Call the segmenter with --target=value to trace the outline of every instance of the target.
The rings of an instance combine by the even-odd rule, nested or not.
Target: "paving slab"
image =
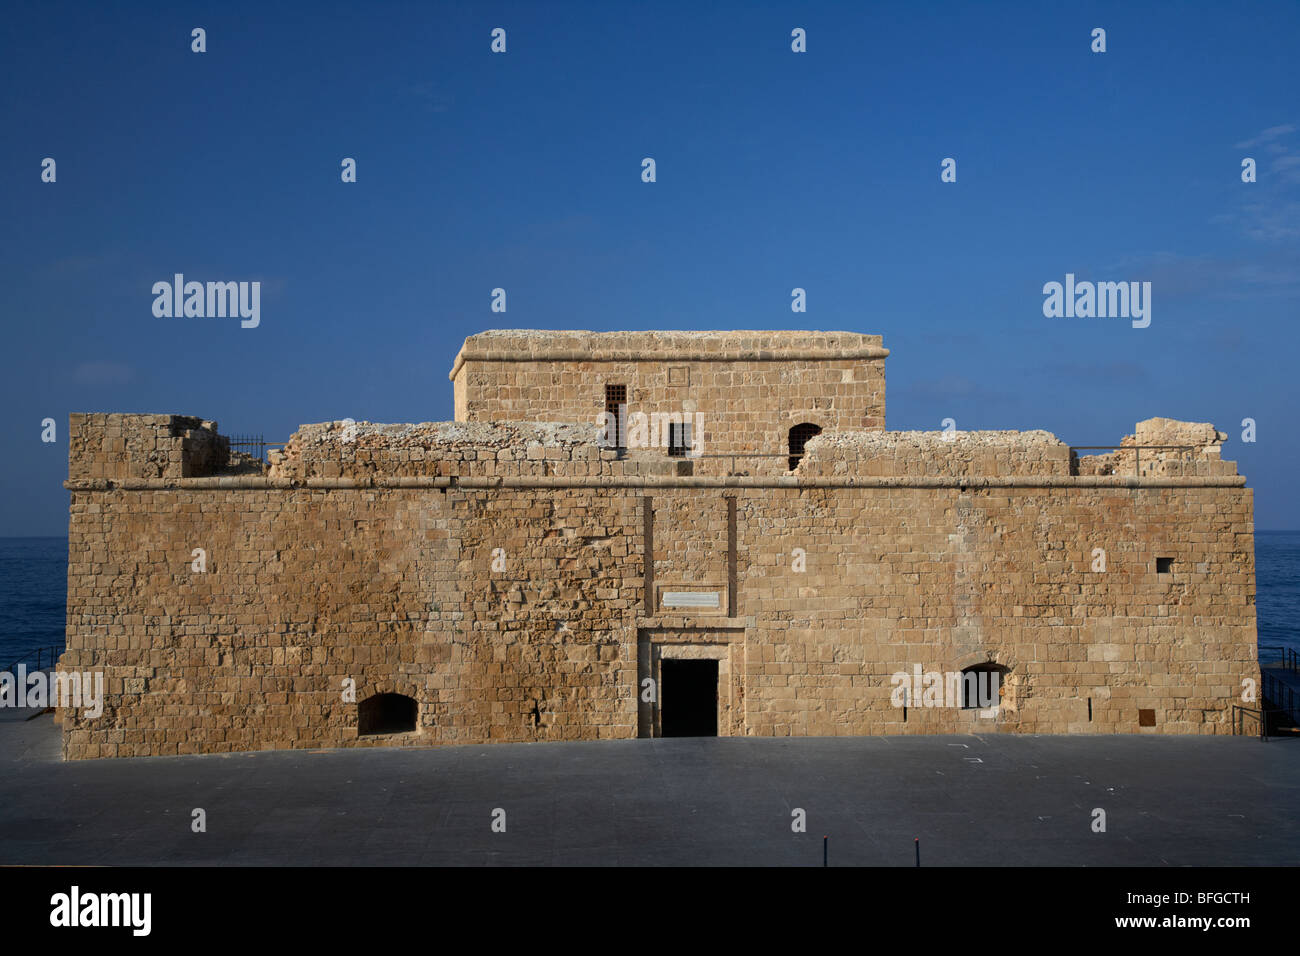
[[[62,761],[53,718],[8,712],[0,722],[0,864],[191,865],[822,865],[822,835],[829,835],[831,865],[914,866],[913,837],[921,838],[923,866],[1297,865],[1300,861],[1300,740],[1235,737],[997,735],[810,738],[699,738],[427,748],[284,751],[176,757]],[[191,832],[193,808],[206,811],[207,832]],[[791,832],[794,810],[806,811],[807,832]],[[492,813],[506,810],[506,832],[491,831]],[[1105,810],[1106,832],[1093,831],[1094,809]]]

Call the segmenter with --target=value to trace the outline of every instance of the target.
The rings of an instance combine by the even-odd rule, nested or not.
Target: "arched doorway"
[[[383,693],[373,695],[361,701],[358,708],[358,732],[360,736],[413,732],[416,728],[418,709],[417,702],[412,698],[401,694],[391,693]]]

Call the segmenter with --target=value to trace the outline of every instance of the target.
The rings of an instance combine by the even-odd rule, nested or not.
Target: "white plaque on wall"
[[[720,608],[720,593],[715,591],[709,592],[685,591],[664,591],[661,595],[661,602],[664,607]]]

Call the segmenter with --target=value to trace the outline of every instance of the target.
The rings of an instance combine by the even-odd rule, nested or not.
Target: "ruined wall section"
[[[1102,454],[1078,455],[1075,465],[1075,473],[1081,475],[1157,477],[1202,477],[1237,475],[1235,463],[1223,461],[1221,457],[1222,446],[1228,436],[1209,423],[1193,423],[1164,418],[1153,418],[1137,423],[1134,434],[1124,437],[1116,449]]]
[[[414,477],[615,477],[629,472],[614,450],[598,446],[600,430],[595,424],[538,422],[496,423],[441,422],[416,424],[379,424],[336,421],[299,427],[281,451],[271,452],[270,478],[298,481],[313,479],[366,479]],[[669,473],[672,464],[661,458],[646,462],[643,473]]]
[[[228,466],[229,440],[218,433],[217,423],[195,417],[166,414],[149,415],[74,413],[69,417],[69,477],[73,479],[173,478],[206,476],[218,473]]]
[[[985,477],[1068,477],[1070,473],[1069,447],[1047,431],[902,431],[867,433],[861,432],[820,435],[810,441],[798,470],[799,475],[936,478]]]

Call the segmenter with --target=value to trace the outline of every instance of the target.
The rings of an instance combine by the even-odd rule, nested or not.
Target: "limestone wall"
[[[1008,730],[1051,733],[1139,732],[1139,709],[1154,709],[1155,732],[1227,733],[1231,704],[1240,701],[1244,678],[1257,680],[1251,492],[1238,488],[946,488],[777,490],[759,499],[745,498],[740,512],[748,544],[742,611],[757,618],[746,686],[748,727],[755,734],[839,734]],[[890,702],[890,676],[898,671],[953,672],[987,660],[1010,668],[1006,704],[995,720],[957,709],[912,706],[906,718]],[[791,551],[804,548],[806,572],[793,573]],[[1157,557],[1173,558],[1170,573],[1157,573]]]
[[[649,474],[589,442],[592,426],[364,425],[349,433],[333,423],[301,428],[270,475],[223,477],[138,476],[130,464],[106,480],[95,461],[72,468],[69,540],[68,645],[61,667],[107,672],[109,698],[101,718],[63,711],[65,755],[72,758],[290,747],[409,745],[628,737],[655,733],[656,710],[636,693],[665,658],[718,659],[721,732],[758,735],[900,733],[954,731],[1224,733],[1244,679],[1256,679],[1252,496],[1235,474],[1158,477],[1069,475],[1061,444],[1046,433],[978,433],[950,442],[929,434],[816,439],[796,476],[722,479]],[[1007,691],[995,718],[960,709],[892,706],[892,675],[902,670],[949,671],[990,660],[1008,668]],[[406,694],[420,704],[416,733],[359,738],[356,701],[385,690]],[[114,422],[84,421],[81,447],[94,460]],[[665,606],[664,591],[716,594],[714,607]],[[195,549],[203,549],[207,569],[194,571]],[[927,463],[924,475],[910,473],[915,455]],[[122,422],[123,433],[161,424]]]
[[[1128,475],[1146,477],[1203,477],[1236,475],[1235,463],[1221,461],[1221,448],[1228,435],[1215,429],[1212,424],[1185,422],[1164,418],[1154,418],[1137,423],[1134,434],[1125,436],[1115,449],[1098,454],[1079,454],[1074,466],[1075,472],[1082,475]]]
[[[598,422],[606,407],[605,385],[627,385],[628,413],[701,415],[703,455],[768,454],[773,460],[753,459],[742,469],[752,474],[784,473],[789,428],[800,423],[816,424],[827,431],[885,428],[884,350],[880,336],[818,332],[655,332],[623,333],[491,331],[468,337],[451,371],[457,421],[539,421]],[[695,473],[726,473],[718,463],[696,463]]]
[[[227,465],[229,452],[228,440],[218,434],[216,422],[188,416],[74,413],[69,419],[69,478],[115,478],[194,477],[214,474]]]
[[[594,476],[625,473],[616,451],[598,446],[600,430],[595,424],[531,423],[481,423],[447,422],[415,424],[387,424],[331,422],[301,426],[280,451],[271,453],[270,477],[291,479],[450,476],[511,477],[529,476]],[[652,459],[665,474],[671,464],[661,454]]]
[[[419,490],[262,489],[74,492],[70,527],[68,647],[60,666],[69,670],[106,669],[109,701],[97,720],[64,711],[65,753],[69,757],[120,756],[293,747],[446,743],[633,735],[632,676],[616,662],[635,656],[619,623],[639,592],[639,561],[632,551],[635,499],[596,491],[559,498],[534,493]],[[379,691],[407,694],[420,702],[420,733],[396,738],[357,738],[357,702]],[[206,554],[206,572],[192,571],[195,548]],[[344,679],[356,681],[354,702],[344,701]],[[503,571],[491,571],[499,548]]]
[[[1067,476],[1071,473],[1069,448],[1048,431],[1031,431],[901,432],[849,433],[818,435],[807,444],[806,457],[799,463],[799,475],[948,477]]]

